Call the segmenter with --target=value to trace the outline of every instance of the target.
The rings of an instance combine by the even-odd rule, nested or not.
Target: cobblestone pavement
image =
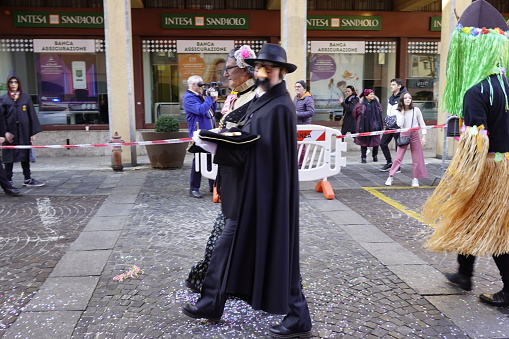
[[[139,172],[128,169],[121,174],[106,170],[46,171],[42,165],[36,179],[47,181],[47,187],[23,189],[24,196],[17,198],[0,196],[0,220],[10,220],[2,225],[3,268],[0,282],[3,325],[6,338],[189,338],[267,338],[267,328],[279,321],[281,316],[253,310],[241,300],[229,299],[222,321],[217,324],[190,319],[180,313],[183,303],[196,300],[198,296],[182,285],[192,265],[202,257],[206,240],[219,207],[205,193],[205,200],[188,197],[189,160],[182,170],[158,171],[141,166]],[[424,250],[421,243],[431,229],[414,217],[420,206],[432,191],[433,174],[440,172],[437,159],[428,165],[430,177],[421,181],[422,188],[410,188],[411,170],[407,163],[390,188],[383,186],[387,173],[378,172],[379,163],[359,164],[357,154],[352,154],[341,173],[330,179],[337,198],[329,202],[313,189],[314,183],[302,183],[301,188],[301,264],[304,292],[308,300],[313,321],[313,336],[317,338],[431,338],[501,338],[509,336],[507,309],[495,309],[482,305],[477,298],[478,293],[499,291],[500,283],[495,266],[489,258],[481,259],[477,266],[474,292],[466,294],[447,285],[438,274],[419,276],[416,272],[434,270],[442,272],[455,270],[455,255],[437,254]],[[115,240],[110,246],[96,246],[83,252],[108,251],[101,268],[76,274],[95,279],[84,304],[67,300],[50,286],[61,257],[78,251],[82,243],[77,235],[91,234],[98,243],[114,229],[118,230]],[[145,271],[135,279],[114,282],[113,277],[127,271],[134,264]],[[129,197],[123,185],[139,185],[124,219],[121,209],[123,205],[110,205],[114,202],[126,203]],[[392,258],[386,257],[387,249],[400,245]],[[378,256],[378,245],[388,245]],[[74,266],[86,266],[86,262],[71,262]],[[65,274],[55,274],[69,280]],[[65,329],[55,333],[58,326]]]

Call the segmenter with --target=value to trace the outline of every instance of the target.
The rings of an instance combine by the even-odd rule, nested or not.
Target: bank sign
[[[315,53],[324,54],[331,53],[361,54],[365,54],[365,41],[311,41],[310,52]]]
[[[29,12],[21,11],[14,11],[14,27],[42,27],[65,28],[104,28],[104,18],[103,13],[93,12],[37,12],[33,11]]]
[[[162,14],[162,29],[222,29],[220,30],[228,29],[240,29],[244,30],[249,28],[249,24],[248,15],[206,14]]]
[[[382,30],[382,16],[344,16],[340,15],[336,16],[329,16],[309,15],[307,18],[307,29],[310,30]]]
[[[84,40],[82,39],[33,39],[34,53],[95,53],[95,40],[91,39]]]
[[[227,53],[234,48],[234,41],[232,40],[177,40],[177,53],[191,54],[200,53]]]

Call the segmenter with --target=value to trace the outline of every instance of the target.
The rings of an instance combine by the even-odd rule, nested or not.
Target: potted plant
[[[184,141],[184,143],[160,144],[154,145],[146,145],[147,151],[150,161],[152,167],[160,169],[177,169],[182,167],[185,159],[188,143]],[[161,116],[156,120],[154,132],[142,132],[143,141],[150,141],[187,138],[189,133],[185,132],[179,132],[180,125],[178,119],[173,116]]]

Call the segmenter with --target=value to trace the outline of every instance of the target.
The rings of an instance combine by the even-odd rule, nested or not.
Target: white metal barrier
[[[341,156],[341,152],[345,152],[347,143],[342,141],[342,138],[337,137],[342,135],[339,130],[319,125],[313,125],[297,125],[297,129],[298,159],[303,159],[302,164],[298,171],[299,175],[299,181],[310,181],[319,180],[315,188],[318,192],[322,192],[327,199],[334,199],[334,193],[327,178],[340,173],[342,167],[346,167],[346,158]],[[207,169],[207,153],[195,153],[196,171],[200,171],[203,176],[209,179],[215,179],[217,175],[217,165],[213,164],[210,170]]]

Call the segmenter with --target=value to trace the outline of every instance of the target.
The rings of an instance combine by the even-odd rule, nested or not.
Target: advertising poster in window
[[[36,53],[36,67],[39,89],[39,110],[41,115],[46,113],[66,112],[66,115],[60,114],[58,120],[46,123],[56,124],[79,123],[93,123],[91,115],[85,115],[85,113],[98,113],[99,110],[96,77],[96,58],[94,54],[80,53]]]
[[[358,93],[362,90],[364,61],[364,42],[354,41],[343,42],[339,41],[312,41],[309,65],[311,86],[311,93],[315,100],[315,107],[319,109],[340,109],[339,99],[344,98],[347,85],[352,85],[356,89]]]
[[[225,58],[227,54],[204,54],[200,55],[196,54],[178,54],[179,76],[181,85],[180,92],[180,97],[182,98],[188,88],[187,80],[190,76],[197,75],[202,77],[204,83],[221,82],[222,78],[221,76],[226,62]],[[227,86],[224,83],[222,87]]]

